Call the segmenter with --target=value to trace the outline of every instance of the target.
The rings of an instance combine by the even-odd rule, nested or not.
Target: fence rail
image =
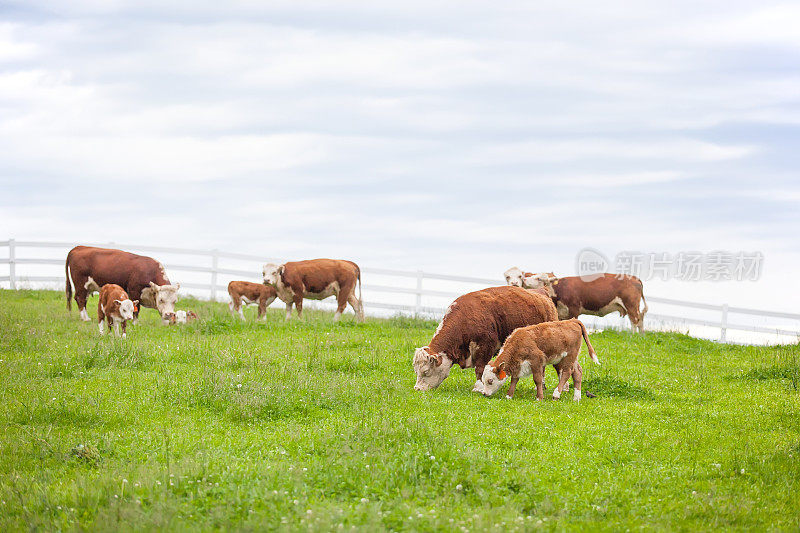
[[[458,285],[458,290],[450,291],[426,287],[426,281],[489,286],[504,284],[500,279],[448,275],[418,271],[408,271],[380,268],[361,268],[365,278],[375,277],[392,278],[391,284],[366,282],[361,289],[369,295],[384,294],[384,299],[393,295],[414,297],[414,303],[399,303],[395,301],[364,301],[365,308],[379,309],[407,313],[441,315],[451,300],[470,290],[478,288]],[[726,343],[729,330],[787,336],[800,338],[800,314],[702,303],[646,295],[647,302],[668,306],[714,312],[720,319],[702,319],[671,314],[648,313],[645,319],[716,328],[720,331],[719,340]],[[163,262],[168,271],[207,275],[209,282],[181,281],[181,287],[207,292],[209,299],[216,300],[217,293],[226,294],[227,286],[219,282],[219,276],[233,276],[260,282],[260,271],[226,267],[220,267],[220,260],[261,263],[282,261],[276,258],[220,251],[152,246],[124,245],[106,242],[88,244],[94,246],[117,248],[139,252],[201,257],[207,264],[191,264]],[[25,241],[9,240],[0,242],[0,249],[7,248],[7,257],[0,257],[0,265],[8,264],[8,275],[0,275],[0,282],[8,282],[11,289],[16,289],[19,281],[45,283],[65,283],[64,270],[59,270],[59,275],[20,275],[17,265],[63,266],[66,252],[79,243]],[[728,318],[730,314],[779,319],[792,322],[788,326],[768,327],[750,324],[731,323]],[[37,258],[17,256],[20,248],[61,249],[64,254],[59,258],[45,257]],[[442,305],[423,305],[425,297],[449,300]]]

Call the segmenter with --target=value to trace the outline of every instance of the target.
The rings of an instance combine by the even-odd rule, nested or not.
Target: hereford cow
[[[587,281],[582,277],[578,276],[559,278],[552,273],[525,273],[515,267],[506,271],[506,280],[509,285],[538,290],[542,289],[546,290],[555,303],[560,320],[575,318],[582,314],[602,316],[618,311],[622,317],[628,316],[632,326],[640,332],[644,331],[643,319],[648,309],[643,293],[643,285],[640,279],[634,276],[605,273],[586,277]],[[640,302],[645,305],[640,311]]]
[[[133,319],[138,300],[131,300],[126,292],[119,285],[113,284],[105,284],[100,290],[97,315],[100,334],[104,334],[103,325],[104,318],[106,320],[109,333],[113,326],[116,336],[119,336],[119,327],[121,322],[122,328],[122,338],[126,338],[126,328],[127,320]]]
[[[261,319],[266,314],[266,308],[276,299],[276,291],[274,286],[244,281],[231,281],[228,286],[228,291],[231,301],[228,306],[232,313],[237,311],[242,321],[244,318],[242,304],[258,303],[258,318]]]
[[[413,367],[417,376],[415,390],[428,390],[438,387],[448,375],[454,363],[463,368],[475,367],[476,381],[472,391],[483,392],[481,379],[484,368],[508,336],[517,328],[539,323],[558,320],[556,310],[550,298],[537,292],[515,287],[503,286],[489,288],[469,293],[457,298],[449,307],[428,346],[416,349],[413,361]]]
[[[111,283],[121,286],[133,300],[139,300],[142,306],[157,309],[164,321],[173,312],[180,284],[171,285],[161,263],[149,257],[137,255],[119,250],[82,246],[77,246],[70,251],[65,262],[67,308],[71,310],[71,298],[74,289],[74,297],[84,321],[90,320],[86,311],[86,300],[91,293],[99,291],[102,286]],[[133,318],[135,324],[139,313],[138,307]]]
[[[303,298],[319,300],[335,295],[338,303],[333,320],[337,321],[349,302],[355,313],[359,322],[363,322],[364,318],[363,304],[361,298],[361,280],[359,267],[353,262],[344,260],[322,259],[288,262],[281,265],[269,263],[263,266],[263,283],[275,288],[277,296],[286,304],[286,319],[291,318],[292,303],[297,308],[298,317],[302,317]],[[357,283],[360,295],[356,296],[355,290]]]
[[[591,360],[599,365],[599,361],[590,342],[584,325],[577,318],[559,322],[549,322],[516,329],[506,340],[499,352],[497,358],[486,366],[482,375],[483,393],[487,396],[494,394],[510,376],[511,381],[506,398],[512,399],[517,382],[520,378],[532,375],[537,386],[537,400],[543,400],[544,380],[544,369],[546,365],[554,365],[559,376],[559,381],[552,398],[558,399],[565,388],[568,378],[572,377],[575,391],[573,399],[577,401],[581,399],[582,370],[578,362],[581,343],[581,339],[585,340]]]

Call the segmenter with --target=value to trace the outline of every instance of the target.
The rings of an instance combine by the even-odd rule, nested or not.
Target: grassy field
[[[270,310],[266,323],[235,320],[224,305],[182,299],[178,307],[196,309],[203,321],[183,327],[159,327],[156,312],[144,309],[142,323],[129,329],[126,341],[98,336],[96,324],[79,322],[76,311],[66,312],[63,294],[46,291],[0,292],[0,530],[113,529],[374,530],[378,529],[449,530],[706,530],[715,528],[793,530],[800,528],[800,353],[797,347],[745,347],[721,345],[676,334],[599,333],[591,336],[603,366],[593,366],[583,352],[584,390],[598,394],[596,399],[533,402],[533,380],[522,381],[513,401],[470,394],[475,372],[456,369],[437,391],[413,392],[412,349],[430,341],[435,322],[400,318],[356,324],[351,314],[335,325],[329,313],[309,312],[305,322],[284,322],[282,310]],[[97,297],[90,299],[90,315],[95,318]],[[551,388],[556,375],[548,369]]]

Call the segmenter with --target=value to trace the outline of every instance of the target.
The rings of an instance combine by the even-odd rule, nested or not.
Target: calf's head
[[[174,308],[178,298],[178,291],[181,284],[171,285],[164,285],[160,286],[150,281],[150,287],[153,291],[153,298],[156,308],[161,315],[163,320],[167,320],[171,314],[174,314],[175,310]]]
[[[134,316],[134,313],[137,308],[139,300],[132,301],[126,298],[125,300],[118,300],[117,298],[114,302],[119,305],[119,314],[123,320],[132,320]]]
[[[428,346],[416,349],[413,361],[413,367],[417,377],[416,383],[414,389],[420,391],[424,391],[436,388],[440,385],[449,374],[452,367],[453,361],[443,353],[430,354]]]
[[[517,267],[512,267],[504,273],[505,280],[507,285],[512,286],[523,287],[524,279],[524,273]]]
[[[504,369],[505,365],[505,362],[496,363],[496,360],[486,365],[482,374],[483,394],[486,396],[490,396],[497,392],[505,382],[508,376]]]
[[[272,263],[266,263],[263,267],[262,271],[263,277],[263,283],[266,285],[270,285],[276,287],[280,280],[284,270],[284,265],[279,265]]]

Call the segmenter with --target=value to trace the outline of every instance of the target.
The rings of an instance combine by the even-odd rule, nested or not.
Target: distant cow
[[[163,265],[154,259],[118,250],[83,246],[77,246],[69,252],[65,263],[67,308],[71,310],[71,298],[74,289],[74,297],[84,321],[90,320],[86,311],[86,300],[91,293],[98,292],[103,285],[112,283],[121,286],[133,300],[139,300],[142,306],[157,309],[164,321],[173,312],[180,284],[172,285],[166,275]],[[134,314],[134,324],[138,316],[138,307]]]
[[[428,346],[416,349],[413,361],[413,366],[417,376],[415,390],[428,390],[438,387],[448,375],[454,363],[463,368],[475,367],[476,381],[473,392],[484,392],[481,379],[485,366],[510,334],[517,328],[539,323],[558,320],[556,310],[550,298],[537,292],[515,287],[502,286],[489,288],[469,293],[459,297],[450,305]]]
[[[175,313],[169,314],[167,319],[170,325],[181,324],[185,324],[193,321],[198,319],[197,314],[193,311],[178,310]]]
[[[230,312],[237,312],[242,320],[244,319],[242,304],[258,303],[258,319],[262,318],[266,312],[266,308],[276,299],[276,290],[273,286],[244,281],[231,281],[228,285],[228,292],[231,299],[229,306]]]
[[[648,309],[643,293],[643,285],[641,280],[635,276],[606,273],[587,276],[585,282],[583,277],[577,276],[559,278],[552,273],[523,273],[518,270],[510,269],[506,274],[507,284],[532,289],[544,289],[548,291],[556,306],[560,320],[575,318],[582,314],[602,316],[618,311],[622,317],[628,316],[631,323],[640,333],[644,331],[643,319]],[[640,303],[645,306],[640,310]]]
[[[303,298],[319,300],[335,295],[337,299],[337,309],[333,318],[337,321],[349,302],[355,313],[359,322],[363,322],[364,318],[363,303],[361,299],[361,283],[360,268],[353,262],[344,260],[322,259],[309,260],[285,263],[281,265],[270,263],[263,265],[263,283],[275,288],[277,297],[286,303],[286,319],[291,318],[292,303],[297,308],[298,317],[302,317]],[[358,297],[354,290],[358,284]]]
[[[578,362],[581,343],[581,338],[585,341],[591,360],[600,363],[590,342],[584,325],[577,318],[559,322],[548,322],[517,329],[506,340],[499,352],[497,358],[486,366],[482,375],[483,393],[487,396],[494,394],[504,383],[509,376],[511,381],[506,397],[512,399],[518,379],[532,375],[537,386],[537,400],[543,399],[544,381],[544,369],[546,365],[555,365],[560,380],[553,394],[553,398],[558,399],[564,390],[569,377],[573,377],[574,391],[574,400],[581,400],[582,370]]]
[[[113,284],[104,284],[100,291],[97,316],[100,335],[104,334],[103,325],[105,319],[109,333],[113,327],[116,335],[119,336],[120,323],[122,326],[122,338],[126,338],[126,328],[127,320],[133,319],[138,300],[131,300],[126,292],[119,285]]]

